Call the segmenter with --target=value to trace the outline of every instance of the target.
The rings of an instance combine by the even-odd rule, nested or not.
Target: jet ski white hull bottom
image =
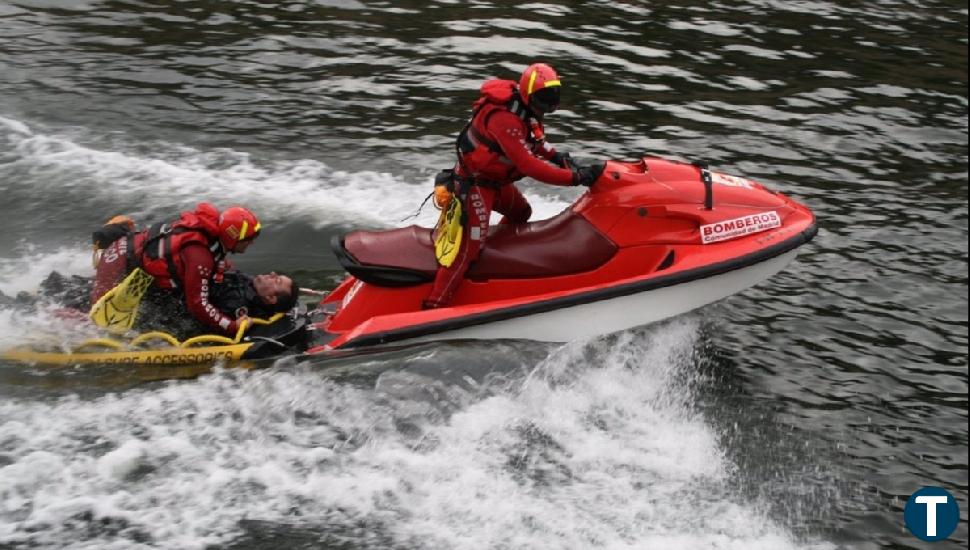
[[[723,273],[674,285],[568,307],[439,332],[396,342],[394,344],[457,339],[524,339],[548,342],[567,342],[611,333],[649,324],[682,314],[737,293],[757,284],[782,270],[795,258],[797,251],[792,250],[762,262]]]

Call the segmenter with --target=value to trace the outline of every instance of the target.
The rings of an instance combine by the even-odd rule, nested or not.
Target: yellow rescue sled
[[[41,349],[29,345],[0,352],[0,360],[36,364],[69,366],[91,364],[164,365],[181,365],[236,361],[244,359],[254,359],[266,356],[266,349],[260,344],[273,343],[277,352],[286,347],[278,341],[267,338],[254,339],[245,335],[251,324],[242,325],[233,338],[219,335],[200,335],[181,341],[168,333],[157,331],[140,334],[130,339],[110,337],[89,339],[67,350]],[[284,321],[284,313],[278,313],[268,319],[251,319],[252,326],[269,326]]]

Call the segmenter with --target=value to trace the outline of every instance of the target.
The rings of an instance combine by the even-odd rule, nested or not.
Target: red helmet
[[[251,240],[258,236],[261,229],[261,224],[253,213],[247,209],[239,206],[232,206],[219,215],[219,240],[226,251],[234,251],[238,242]]]
[[[542,63],[536,63],[529,66],[523,73],[519,82],[519,93],[525,105],[538,115],[541,115],[555,111],[559,107],[561,85],[559,77],[555,70],[549,65]]]

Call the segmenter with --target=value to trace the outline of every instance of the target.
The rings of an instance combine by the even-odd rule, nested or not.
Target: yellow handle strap
[[[196,336],[188,339],[181,343],[178,347],[185,348],[200,344],[210,344],[229,345],[239,343],[241,334],[237,332],[236,338],[230,338],[225,336],[208,334]]]
[[[201,335],[190,338],[183,342],[179,347],[189,347],[200,344],[216,344],[225,345],[238,344],[252,325],[270,325],[283,317],[285,313],[276,313],[268,319],[250,318],[241,324],[233,338],[219,335]]]
[[[159,331],[154,331],[138,335],[129,342],[129,347],[134,347],[156,339],[165,341],[172,346],[176,347],[180,345],[179,340],[170,334]]]
[[[242,324],[237,331],[235,337],[231,338],[225,336],[209,334],[196,336],[181,342],[171,334],[160,331],[154,331],[138,335],[127,343],[107,338],[98,338],[85,341],[73,348],[72,352],[78,352],[88,348],[97,347],[105,347],[117,350],[127,350],[146,343],[152,340],[161,340],[173,347],[185,348],[203,344],[232,345],[240,343],[246,332],[253,325],[271,325],[283,317],[285,313],[276,313],[268,319],[252,318]]]

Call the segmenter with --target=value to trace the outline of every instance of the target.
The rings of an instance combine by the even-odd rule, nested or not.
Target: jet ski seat
[[[486,245],[477,260],[466,274],[466,278],[474,280],[551,277],[589,271],[607,262],[619,248],[584,218],[567,209],[553,218],[519,225],[499,224],[490,228]],[[406,286],[432,281],[438,269],[430,228],[412,226],[382,231],[357,231],[332,237],[331,247],[344,268],[360,280],[380,286]]]

